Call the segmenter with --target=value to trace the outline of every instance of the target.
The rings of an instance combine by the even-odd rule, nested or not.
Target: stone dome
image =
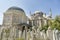
[[[11,7],[7,10],[19,10],[23,12],[25,11],[21,8],[13,6],[14,7]]]
[[[39,14],[37,15],[42,16],[43,14],[43,12],[41,11],[35,11],[35,14]]]
[[[36,11],[33,13],[40,13],[40,11]]]
[[[38,13],[43,14],[43,12],[41,11],[36,11],[34,12],[35,14]]]

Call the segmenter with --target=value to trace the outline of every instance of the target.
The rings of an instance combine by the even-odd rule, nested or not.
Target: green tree
[[[56,29],[60,31],[60,16],[56,16],[53,22],[52,23],[51,27],[52,29]]]
[[[46,34],[46,32],[50,26],[51,30],[54,30],[55,29],[60,31],[60,16],[56,16],[54,19],[50,19],[48,20],[46,25],[43,26],[45,27],[42,27],[40,31],[44,30],[45,32]]]

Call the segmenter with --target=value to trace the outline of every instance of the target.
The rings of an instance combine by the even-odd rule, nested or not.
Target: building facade
[[[13,38],[17,38],[21,37],[21,34],[22,27],[20,26],[19,25],[19,24],[23,24],[23,23],[27,24],[27,17],[23,9],[22,9],[18,7],[10,7],[4,14],[3,19],[3,23],[0,28],[0,40],[13,40]],[[20,27],[20,28],[21,30],[18,30],[18,26]],[[7,32],[8,33],[8,37],[5,36],[7,36]],[[5,32],[5,30],[6,30],[6,31]],[[8,30],[9,30],[10,31],[8,31]]]
[[[49,16],[46,15],[47,14],[40,11],[35,11],[34,14],[31,14],[30,18],[27,17],[23,9],[19,8],[19,7],[11,7],[4,13],[4,16],[3,16],[3,24],[2,25],[0,25],[0,40],[15,40],[16,38],[20,38],[23,37],[25,40],[28,40],[29,39],[30,40],[31,39],[31,40],[36,40],[39,39],[40,40],[40,38],[43,38],[41,40],[43,39],[46,40],[46,38],[49,38],[49,40],[54,40],[55,38],[54,38],[54,31],[51,30],[50,28],[48,28],[47,33],[44,33],[44,31],[41,32],[40,29],[45,26],[44,25],[48,24],[48,20],[50,20],[52,18],[51,10],[50,10],[50,15]],[[32,28],[30,28],[32,24]],[[28,25],[29,23],[30,25]],[[25,27],[27,28],[25,29]],[[59,33],[58,34],[60,35]],[[27,27],[26,26],[27,26]],[[29,29],[30,28],[30,29]],[[57,38],[57,37],[56,37]],[[36,38],[37,38],[37,39]],[[53,39],[54,38],[54,39]]]
[[[31,19],[32,25],[38,27],[43,27],[46,23],[47,25],[47,20],[49,19],[46,18],[46,14],[42,12],[38,11],[35,12],[35,13],[31,15]]]

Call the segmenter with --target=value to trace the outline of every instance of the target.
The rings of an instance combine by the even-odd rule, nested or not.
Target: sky
[[[0,3],[0,24],[4,23],[3,22],[3,17],[4,11],[5,13],[7,9],[13,6],[19,7],[23,9],[28,17],[31,11],[32,15],[35,11],[41,11],[47,14],[48,16],[49,14],[50,7],[52,11],[52,16],[55,17],[56,15],[60,15],[60,0],[1,0]]]

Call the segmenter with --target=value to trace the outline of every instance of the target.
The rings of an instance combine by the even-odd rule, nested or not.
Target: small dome
[[[35,11],[35,15],[36,14],[40,16],[44,15],[43,14],[43,12],[41,11]]]
[[[40,13],[40,11],[35,11],[35,13]]]
[[[36,11],[33,13],[38,13],[43,14],[43,12],[41,11]]]
[[[11,7],[7,10],[19,10],[24,12],[24,10],[18,7],[12,6],[14,7]]]

